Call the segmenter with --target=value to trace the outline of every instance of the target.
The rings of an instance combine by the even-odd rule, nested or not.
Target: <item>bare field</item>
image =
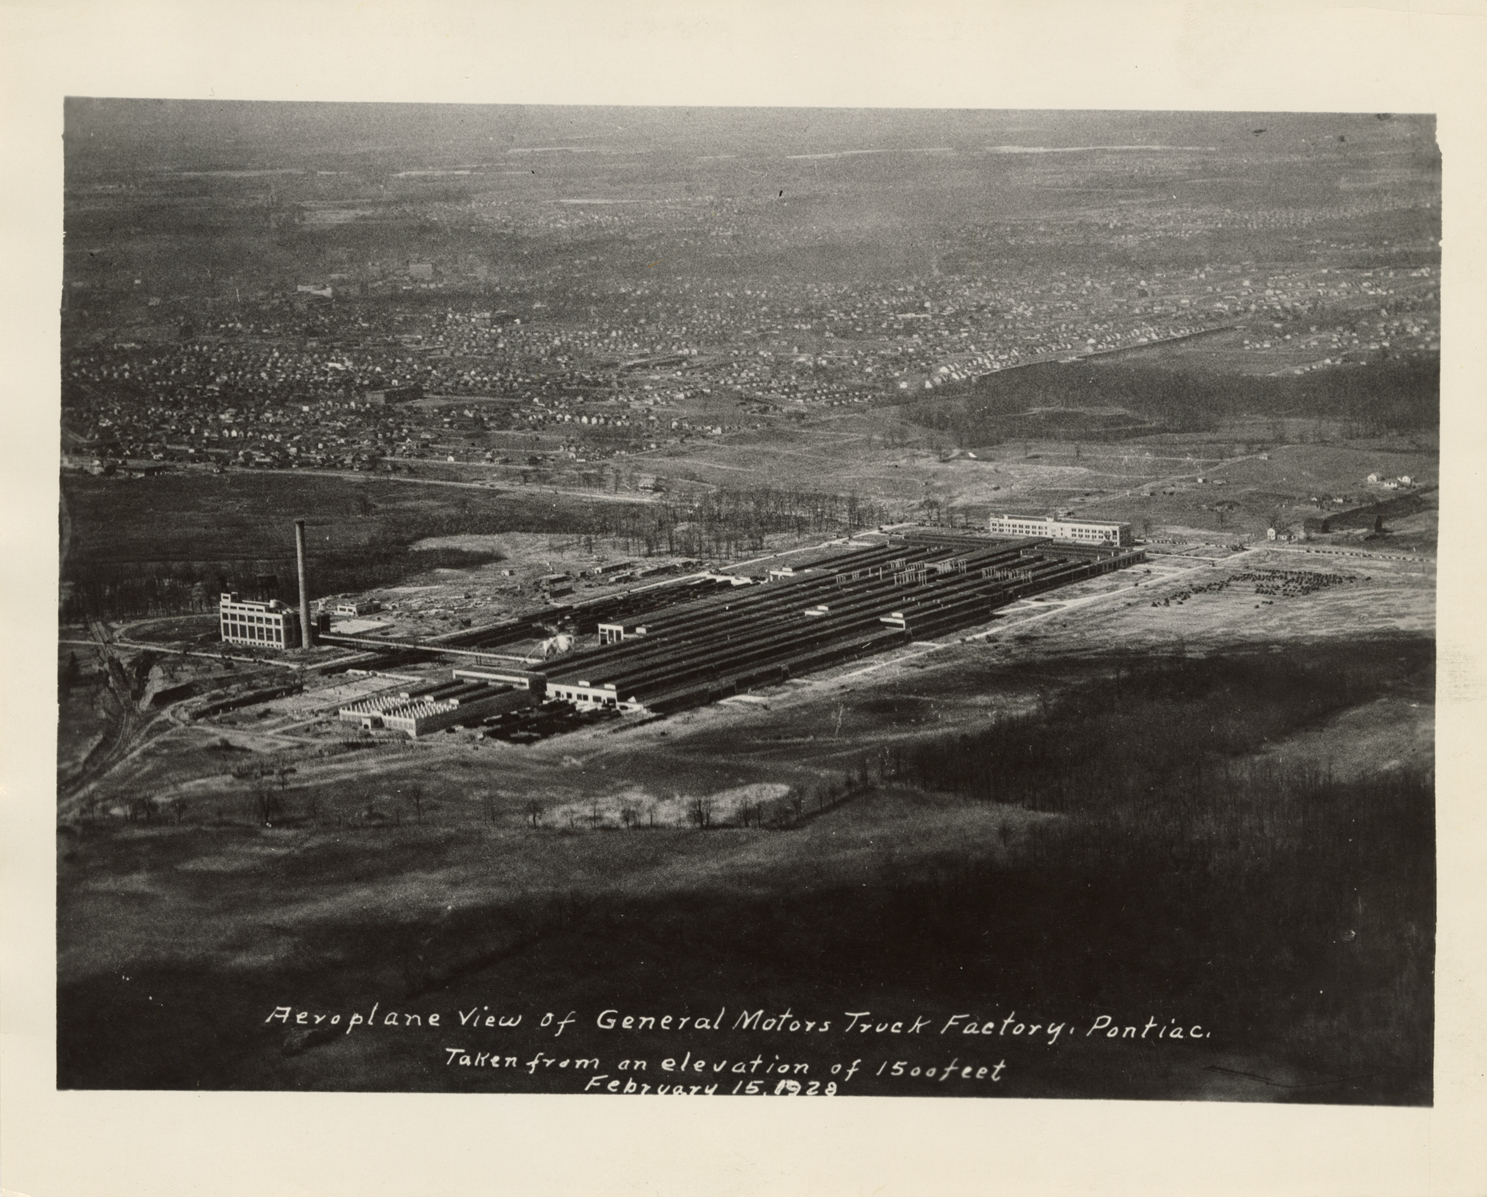
[[[1037,711],[1068,687],[1108,682],[1122,662],[1111,655],[1041,657],[1025,642],[1001,653],[971,643],[779,689],[765,705],[736,713],[718,707],[615,734],[585,733],[525,748],[471,751],[461,737],[441,737],[394,760],[323,763],[289,779],[282,825],[266,828],[241,815],[227,786],[221,819],[148,826],[86,823],[61,838],[59,996],[70,1022],[60,1062],[64,1084],[174,1085],[191,1068],[205,1087],[486,1088],[479,1078],[446,1075],[424,1039],[382,1033],[302,1041],[264,1021],[285,1000],[315,1011],[347,1010],[379,994],[384,1009],[451,1011],[484,1001],[514,1012],[558,1004],[582,1012],[653,999],[659,984],[701,1010],[732,1003],[831,1010],[870,994],[873,1009],[910,1007],[941,1018],[992,991],[1022,1008],[1040,1000],[1082,1011],[1129,1003],[1138,990],[1083,979],[1079,945],[1099,918],[1062,907],[1057,925],[1083,928],[1048,957],[1046,904],[1030,852],[1068,816],[883,782],[852,791],[865,758]],[[1336,1094],[1333,1070],[1292,1041],[1227,1033],[1197,1054],[1106,1069],[1015,1054],[1029,1093],[1132,1096],[1151,1086],[1188,1096],[1270,1100],[1266,1089],[1225,1074],[1226,1067]],[[1430,765],[1431,713],[1428,658],[1419,641],[1399,640],[1398,689],[1265,746],[1260,760],[1315,762],[1322,745],[1347,776]],[[826,784],[839,795],[789,829],[688,824],[688,797],[711,798],[721,819],[741,803]],[[980,876],[1007,879],[983,898],[991,956],[954,937],[931,903]],[[888,972],[870,937],[919,925],[925,950]],[[1200,987],[1188,999],[1206,1021],[1223,1022]],[[1342,647],[1300,653],[1320,667],[1346,656]],[[628,830],[615,817],[625,803],[644,812]],[[581,1026],[570,1050],[603,1050]],[[980,979],[962,993],[961,967]]]
[[[1273,521],[1291,522],[1389,498],[1394,493],[1366,479],[1372,473],[1386,480],[1408,475],[1417,487],[1436,482],[1439,454],[1410,436],[1365,443],[1304,443],[1257,449],[1279,422],[1240,422],[1221,432],[1185,436],[1169,434],[1105,444],[1031,440],[953,452],[939,436],[878,413],[854,413],[799,428],[784,427],[681,446],[645,456],[659,472],[721,486],[791,485],[873,495],[899,520],[951,513],[974,522],[997,510],[1073,509],[1089,517],[1129,520],[1155,531],[1174,525],[1199,527],[1213,534],[1261,535]]]

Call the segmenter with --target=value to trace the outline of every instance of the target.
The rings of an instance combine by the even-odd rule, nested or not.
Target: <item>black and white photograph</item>
[[[1431,1102],[1434,929],[1433,700],[1439,409],[1441,160],[1429,114],[735,109],[130,101],[73,97],[66,101],[59,676],[58,1085],[70,1089],[341,1089],[618,1094],[1148,1098],[1411,1105]]]
[[[1481,1124],[1481,656],[1474,630],[1480,491],[1481,96],[1459,96],[1487,11],[1296,6],[1129,8],[836,5],[435,6],[323,4],[200,15],[170,5],[16,9],[6,114],[17,167],[9,217],[5,622],[6,1194],[486,1192],[565,1194],[1471,1193],[1485,1172],[1467,1129]]]

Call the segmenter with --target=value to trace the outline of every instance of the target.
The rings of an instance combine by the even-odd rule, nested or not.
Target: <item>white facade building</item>
[[[263,602],[241,600],[236,593],[223,593],[219,605],[221,639],[226,643],[281,649],[298,648],[301,644],[300,622],[296,611],[275,600]]]
[[[991,516],[987,529],[992,535],[1014,537],[1041,537],[1090,545],[1130,546],[1134,543],[1131,524],[1110,521],[1056,519],[1052,517],[1002,514]]]

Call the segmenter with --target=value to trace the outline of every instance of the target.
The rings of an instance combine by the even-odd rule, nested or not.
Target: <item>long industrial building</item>
[[[768,582],[605,621],[599,625],[600,647],[567,658],[547,670],[547,697],[585,706],[664,712],[702,704],[759,685],[773,684],[809,670],[985,623],[996,609],[1018,599],[1146,560],[1142,550],[1084,546],[1031,538],[1008,541],[930,536],[918,542],[912,536],[903,543],[846,551],[791,571],[773,571]]]
[[[339,720],[357,723],[368,730],[384,728],[402,732],[413,738],[448,727],[531,705],[540,694],[525,686],[498,683],[482,676],[471,676],[463,671],[457,671],[449,682],[432,682],[406,689],[390,691],[348,704],[338,709]]]
[[[584,711],[671,713],[838,663],[984,625],[997,610],[1015,601],[1146,561],[1144,550],[1102,540],[1094,544],[1044,536],[1011,538],[925,529],[894,533],[885,544],[842,548],[793,568],[776,568],[755,579],[711,572],[574,604],[556,605],[511,620],[419,641],[325,635],[327,643],[409,657],[441,655],[461,663],[452,680],[343,707],[341,718],[418,734],[517,706],[563,703]],[[598,644],[551,661],[512,652],[557,624]]]

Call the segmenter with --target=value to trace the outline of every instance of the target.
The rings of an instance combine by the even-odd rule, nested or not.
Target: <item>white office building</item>
[[[1130,546],[1134,541],[1131,524],[1108,521],[1057,519],[1053,517],[1002,514],[991,516],[987,530],[993,535],[1012,537],[1041,537],[1089,545]]]
[[[301,646],[300,622],[296,611],[276,600],[262,602],[241,600],[236,592],[221,594],[219,609],[222,641],[228,643],[279,649],[297,648]]]

